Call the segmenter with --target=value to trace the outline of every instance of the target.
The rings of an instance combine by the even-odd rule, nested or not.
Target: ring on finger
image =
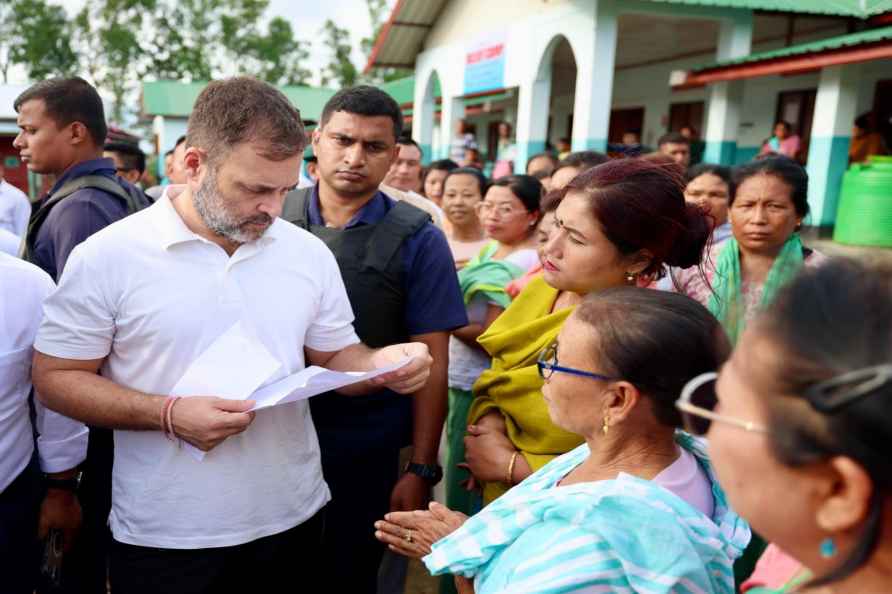
[[[404,535],[403,538],[406,542],[411,544],[415,541],[411,532],[407,530]]]

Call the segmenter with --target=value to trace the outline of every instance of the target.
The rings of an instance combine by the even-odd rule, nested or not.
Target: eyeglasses
[[[813,409],[824,414],[831,414],[875,392],[892,381],[892,364],[881,364],[842,374],[836,377],[812,385],[802,393]],[[717,402],[715,385],[718,374],[713,371],[699,375],[688,382],[675,406],[682,412],[684,425],[687,431],[695,435],[703,435],[707,433],[712,421],[724,422],[752,432],[768,433],[767,427],[753,422],[741,420],[713,412]]]
[[[608,376],[573,368],[565,367],[558,365],[558,344],[555,342],[542,351],[537,361],[537,366],[540,377],[544,380],[548,380],[552,376],[555,371],[605,381],[610,381],[616,379]]]
[[[769,430],[764,426],[750,421],[746,421],[714,412],[718,401],[715,391],[715,384],[718,376],[717,372],[708,372],[695,377],[688,382],[683,389],[680,397],[676,402],[676,406],[682,413],[683,424],[686,430],[693,435],[703,436],[708,432],[712,421],[723,422],[750,432],[765,434]]]
[[[518,213],[523,212],[520,210],[506,204],[499,204],[484,202],[480,202],[476,207],[479,214],[488,215],[492,213],[503,219],[512,217]]]

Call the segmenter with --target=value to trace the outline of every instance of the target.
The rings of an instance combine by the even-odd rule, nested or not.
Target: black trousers
[[[35,458],[0,495],[0,576],[0,590],[5,594],[31,594],[36,586],[41,555],[41,544],[37,539],[39,511],[43,495],[38,464]]]
[[[328,577],[321,574],[318,562],[319,546],[325,520],[324,508],[307,521],[287,531],[235,546],[206,549],[177,550],[135,546],[113,541],[111,553],[111,585],[113,594],[218,594],[277,593],[281,592],[313,594],[332,590],[322,589],[318,586]],[[346,559],[340,571],[350,571],[349,564]]]
[[[374,522],[383,518],[390,508],[390,496],[399,476],[399,449],[393,449],[356,451],[352,453],[332,452],[333,448],[326,448],[324,438],[320,437],[322,444],[322,458],[323,474],[332,494],[332,499],[328,506],[322,550],[322,566],[327,579],[325,592],[357,594],[375,594],[377,590],[377,577],[385,547],[374,538]]]

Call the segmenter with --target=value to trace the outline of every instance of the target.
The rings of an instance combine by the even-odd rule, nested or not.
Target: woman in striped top
[[[604,290],[587,298],[568,319],[554,344],[540,356],[539,369],[545,381],[543,393],[552,422],[585,438],[585,444],[552,461],[470,519],[433,503],[429,511],[392,513],[376,524],[376,536],[398,553],[422,558],[432,574],[454,573],[460,592],[553,594],[566,592],[733,593],[734,585],[732,564],[749,542],[750,529],[727,505],[700,443],[678,429],[682,420],[673,402],[688,379],[720,367],[730,348],[718,322],[699,303],[680,295],[630,287]]]

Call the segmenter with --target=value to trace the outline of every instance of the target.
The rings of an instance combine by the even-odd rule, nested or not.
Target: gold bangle
[[[506,479],[505,481],[509,486],[514,484],[513,478],[514,470],[517,458],[519,452],[515,451],[512,455],[509,462],[506,474]]]

